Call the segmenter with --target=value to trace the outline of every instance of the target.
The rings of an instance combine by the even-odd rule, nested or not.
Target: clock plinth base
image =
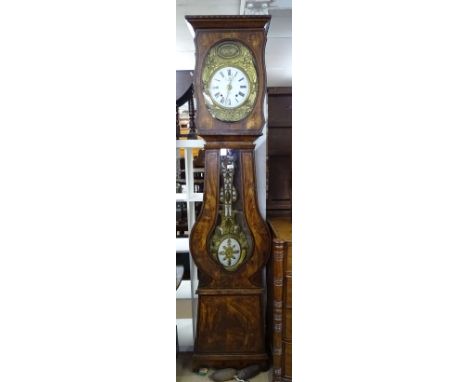
[[[194,347],[193,364],[194,369],[202,367],[224,368],[228,367],[239,368],[255,364],[260,364],[266,368],[268,367],[268,358],[264,335],[264,326],[262,288],[248,289],[219,289],[199,288],[197,334]]]
[[[214,368],[214,369],[231,368],[239,369],[256,364],[261,365],[262,370],[266,371],[269,367],[269,359],[267,353],[251,354],[204,354],[194,353],[192,360],[192,370],[195,371],[203,367]]]

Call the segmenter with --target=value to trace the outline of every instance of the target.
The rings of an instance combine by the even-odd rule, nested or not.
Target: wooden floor
[[[190,382],[207,381],[211,381],[209,375],[215,370],[210,370],[206,376],[201,376],[193,372],[191,368],[191,359],[192,353],[179,353],[177,357],[177,361],[176,382]],[[249,379],[249,382],[269,382],[271,370],[262,373],[253,378]]]

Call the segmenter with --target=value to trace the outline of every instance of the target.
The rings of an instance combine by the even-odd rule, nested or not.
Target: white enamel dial
[[[223,266],[228,267],[234,266],[238,262],[240,258],[241,250],[239,242],[235,238],[229,237],[223,240],[219,246],[218,251],[218,259]]]
[[[214,72],[209,83],[209,92],[212,99],[215,103],[224,108],[231,109],[237,108],[245,102],[249,95],[250,89],[249,81],[245,73],[240,69],[235,67],[225,66]]]

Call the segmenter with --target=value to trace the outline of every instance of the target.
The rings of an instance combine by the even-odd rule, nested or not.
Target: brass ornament
[[[236,41],[224,41],[212,47],[209,51],[204,62],[202,72],[203,94],[207,108],[213,117],[222,121],[231,122],[242,120],[250,114],[254,107],[258,92],[258,78],[254,58],[250,50],[244,45]],[[243,72],[246,76],[249,84],[249,94],[245,101],[235,108],[226,108],[214,101],[210,94],[209,85],[212,77],[217,70],[227,66],[236,68]]]
[[[221,169],[223,184],[220,190],[219,201],[220,199],[220,222],[216,228],[210,242],[210,251],[213,259],[229,271],[235,271],[244,261],[250,251],[249,239],[237,221],[237,211],[233,210],[233,205],[237,200],[237,191],[233,184],[235,165],[234,157],[229,154],[221,160]]]

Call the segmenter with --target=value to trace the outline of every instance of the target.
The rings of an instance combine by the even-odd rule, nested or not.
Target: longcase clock
[[[270,247],[269,231],[259,212],[257,199],[254,158],[255,140],[261,135],[264,124],[264,102],[266,91],[266,77],[264,60],[266,37],[271,16],[186,16],[195,33],[196,60],[194,87],[197,104],[196,124],[200,135],[205,141],[205,182],[203,207],[190,235],[190,250],[199,272],[197,325],[192,368],[196,369],[203,366],[216,368],[225,367],[239,368],[253,364],[269,365],[266,352],[263,271],[269,255]]]

